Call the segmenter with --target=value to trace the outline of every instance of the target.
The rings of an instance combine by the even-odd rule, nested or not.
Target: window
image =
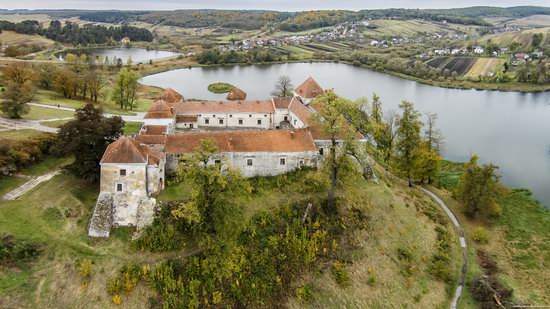
[[[188,126],[192,129],[195,127],[193,126],[195,125],[191,124]]]
[[[234,117],[232,116],[234,115],[229,115],[230,118]]]
[[[207,117],[205,120],[205,124],[209,124],[209,120]]]
[[[261,125],[262,124],[262,120],[260,119],[258,119],[257,122],[258,125]]]
[[[221,159],[215,159],[214,162],[216,164],[221,164]]]
[[[117,185],[117,192],[122,192],[123,190],[123,184],[119,183]]]
[[[252,116],[253,115],[249,115],[250,119]]]
[[[294,120],[294,125],[298,124],[297,123],[297,120]]]
[[[223,119],[219,119],[219,124],[224,124],[224,120]]]
[[[126,176],[126,169],[121,169],[119,174],[121,175],[119,176]]]
[[[288,116],[284,116],[284,121],[288,121]]]
[[[319,148],[319,154],[322,155],[324,154],[324,149],[323,148]]]
[[[286,158],[280,158],[280,165],[286,165]]]
[[[300,159],[299,162],[299,166],[302,167],[306,164],[305,163],[303,159]]]
[[[253,159],[251,158],[247,158],[246,161],[247,166],[253,166]]]
[[[243,119],[239,119],[238,122],[239,125],[242,125],[243,123]]]

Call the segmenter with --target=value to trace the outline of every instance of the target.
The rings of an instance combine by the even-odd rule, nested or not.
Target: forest
[[[17,32],[23,34],[35,34],[42,35],[57,42],[68,43],[76,45],[103,44],[113,40],[118,41],[124,37],[128,37],[133,41],[145,41],[149,42],[153,41],[153,35],[149,30],[125,25],[118,27],[108,27],[100,25],[88,25],[80,26],[71,22],[67,22],[63,25],[60,21],[56,20],[50,22],[49,27],[42,27],[38,21],[34,20],[26,20],[19,23],[14,23],[6,21],[0,21],[0,31],[4,30]]]

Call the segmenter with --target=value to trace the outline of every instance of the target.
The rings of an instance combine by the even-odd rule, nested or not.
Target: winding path
[[[467,272],[468,260],[467,245],[464,231],[460,223],[450,209],[446,205],[443,200],[434,193],[420,186],[415,186],[424,192],[438,204],[444,211],[452,222],[455,227],[459,233],[459,240],[463,257],[463,261],[458,285],[450,308],[452,309],[456,309],[464,288],[466,277]]]

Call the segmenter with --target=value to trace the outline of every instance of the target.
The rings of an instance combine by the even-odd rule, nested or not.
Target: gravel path
[[[31,190],[41,183],[49,180],[60,173],[60,171],[54,171],[37,177],[30,180],[19,187],[8,193],[3,196],[3,199],[8,200],[14,200]]]
[[[459,233],[459,240],[463,256],[463,260],[461,272],[459,280],[459,284],[457,288],[450,308],[452,309],[456,309],[463,290],[466,278],[468,260],[467,245],[465,237],[464,231],[460,223],[452,212],[447,206],[442,199],[432,192],[422,187],[416,186],[423,191],[439,205],[444,211],[452,222],[455,227]]]

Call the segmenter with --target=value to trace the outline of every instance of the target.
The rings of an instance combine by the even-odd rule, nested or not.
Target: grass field
[[[378,28],[374,29],[368,29],[362,32],[364,35],[371,38],[377,38],[398,36],[409,37],[413,37],[425,33],[435,33],[443,31],[457,31],[469,33],[475,32],[475,27],[450,24],[445,24],[419,20],[408,20],[404,21],[400,20],[388,20],[385,19],[381,20],[372,20],[370,24]]]
[[[17,23],[21,22],[25,20],[35,20],[41,23],[48,23],[52,20],[50,16],[46,14],[0,14],[0,20],[8,21],[10,22]]]
[[[487,76],[491,73],[495,73],[498,66],[503,64],[505,60],[493,58],[478,58],[469,71],[464,75],[467,77]]]
[[[27,139],[36,136],[38,136],[45,133],[36,130],[28,129],[22,129],[20,130],[10,130],[0,131],[0,138],[15,139]]]
[[[0,40],[4,45],[23,44],[23,43],[30,44],[36,44],[48,47],[54,46],[55,42],[46,38],[42,36],[37,35],[33,35],[21,34],[10,31],[3,31],[0,34]]]
[[[141,122],[126,122],[124,127],[123,130],[124,135],[130,135],[137,134],[143,123]]]
[[[55,120],[53,121],[46,121],[40,122],[40,124],[46,126],[54,128],[58,128],[70,121],[71,120]]]
[[[294,58],[297,60],[304,60],[309,59],[313,56],[314,52],[313,51],[304,49],[298,46],[287,45],[282,47],[281,48],[291,53],[289,57]]]

